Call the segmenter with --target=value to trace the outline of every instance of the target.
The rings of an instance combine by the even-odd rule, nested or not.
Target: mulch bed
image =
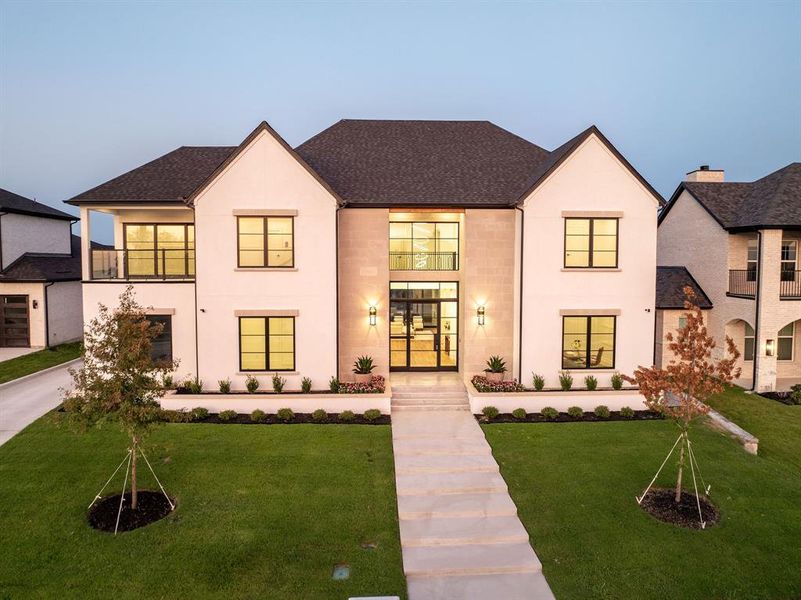
[[[145,526],[162,519],[172,512],[170,505],[163,493],[156,491],[139,490],[138,495],[138,510],[131,510],[131,493],[126,491],[117,532],[129,531]],[[90,525],[97,530],[114,533],[120,502],[120,493],[100,500],[90,508],[87,516]]]
[[[560,413],[556,419],[547,419],[539,413],[528,413],[525,419],[517,419],[510,413],[502,413],[490,421],[486,421],[483,415],[474,415],[483,423],[495,424],[502,423],[544,423],[590,422],[628,421],[645,420],[660,420],[664,417],[658,413],[646,410],[636,410],[631,418],[622,417],[619,411],[610,411],[610,416],[607,418],[600,418],[595,416],[593,412],[585,412],[582,417],[577,419],[569,416],[567,413]]]
[[[771,400],[777,401],[783,404],[793,406],[797,405],[791,398],[791,392],[762,392],[758,394],[758,395]]]
[[[224,393],[212,390],[205,390],[198,393],[191,392],[188,388],[179,387],[175,389],[176,395],[223,396],[254,395],[277,396],[298,395],[346,395],[351,394],[355,395],[357,393],[345,392],[333,392],[329,390],[312,390],[308,392],[304,392],[300,390],[287,390],[280,392],[276,392],[271,390],[261,389],[251,392],[244,390],[234,390]],[[385,392],[382,391],[378,392],[363,392],[357,394],[370,397],[369,396],[375,394],[380,394]]]
[[[658,520],[686,528],[695,529],[702,529],[699,519],[698,508],[695,495],[686,491],[682,491],[680,503],[676,504],[674,500],[675,489],[655,488],[650,490],[640,505],[642,509]],[[699,497],[701,510],[706,527],[717,523],[721,517],[717,508],[703,495]]]
[[[339,421],[337,413],[328,413],[328,420],[324,423],[320,423],[312,419],[312,415],[308,413],[295,413],[292,421],[287,422],[280,420],[275,414],[268,414],[262,422],[254,423],[250,418],[250,414],[238,414],[235,419],[228,421],[221,421],[216,414],[211,414],[207,418],[192,422],[199,423],[206,423],[227,425],[232,424],[255,425],[281,425],[304,424],[333,424],[378,425],[387,425],[391,423],[391,417],[388,415],[383,415],[372,421],[368,421],[362,415],[356,415],[352,421]]]

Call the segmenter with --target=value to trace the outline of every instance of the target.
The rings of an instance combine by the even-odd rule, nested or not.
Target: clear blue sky
[[[61,201],[181,145],[235,145],[262,120],[268,120],[293,146],[341,118],[487,119],[551,150],[594,122],[663,195],[669,195],[686,172],[703,163],[726,170],[728,180],[752,180],[801,157],[801,2],[421,4],[359,3],[45,3],[0,1],[0,186],[63,208]],[[111,241],[109,227],[97,231],[100,241]]]

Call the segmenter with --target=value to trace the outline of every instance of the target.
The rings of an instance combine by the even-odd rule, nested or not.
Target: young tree
[[[686,323],[675,335],[671,332],[665,335],[669,348],[675,356],[665,368],[639,367],[632,377],[624,376],[628,382],[637,384],[648,408],[673,420],[679,426],[681,443],[675,492],[675,503],[681,502],[683,472],[690,449],[688,431],[691,423],[698,417],[706,414],[709,410],[707,403],[710,397],[724,390],[725,386],[740,375],[740,369],[735,366],[740,354],[731,338],[726,336],[727,357],[720,360],[712,360],[712,351],[717,343],[709,336],[703,321],[702,311],[696,303],[696,295],[691,287],[687,286],[683,290],[685,295]]]
[[[63,405],[69,419],[83,429],[109,422],[117,422],[131,439],[131,509],[138,509],[137,465],[137,449],[145,435],[161,420],[160,398],[163,394],[163,377],[177,368],[177,361],[154,362],[151,358],[152,341],[161,333],[162,325],[149,322],[142,308],[135,300],[132,285],[120,295],[118,304],[113,310],[101,304],[97,316],[91,322],[84,335],[83,366],[80,370],[70,370],[74,383],[73,389],[65,394]]]

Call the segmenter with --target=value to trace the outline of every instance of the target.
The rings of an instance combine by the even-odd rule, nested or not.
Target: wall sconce
[[[32,302],[32,308],[34,309],[38,309],[38,302],[35,298]]]
[[[773,339],[768,339],[766,342],[766,356],[772,357],[774,355],[775,345],[775,340]]]
[[[482,305],[477,308],[477,313],[478,325],[482,327],[485,323],[485,306]]]
[[[369,325],[371,326],[375,326],[377,321],[377,310],[375,306],[370,306],[369,311]]]

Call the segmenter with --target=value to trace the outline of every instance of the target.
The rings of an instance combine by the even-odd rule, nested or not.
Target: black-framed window
[[[563,316],[562,369],[613,369],[615,364],[616,316],[603,316]]]
[[[439,271],[459,269],[459,243],[460,229],[459,222],[449,221],[428,222],[424,221],[394,221],[389,223],[389,240],[390,270],[434,270]]]
[[[570,217],[565,219],[564,268],[616,268],[618,264],[618,240],[619,218],[578,218]]]
[[[757,276],[759,256],[759,250],[758,239],[752,238],[747,241],[746,273],[746,281],[750,282],[754,282],[757,280]]]
[[[133,278],[162,277],[193,277],[195,273],[195,252],[194,225],[185,223],[125,223],[123,228],[126,272],[128,276]]]
[[[792,361],[794,352],[793,351],[795,328],[795,322],[792,322],[778,331],[777,340],[777,360],[784,361]]]
[[[240,371],[295,371],[295,318],[282,316],[270,317],[239,317],[240,353]]]
[[[783,240],[781,247],[781,256],[780,273],[781,281],[795,281],[796,279],[798,240]]]
[[[172,341],[172,317],[169,315],[149,315],[145,317],[151,325],[156,324],[162,325],[162,329],[158,336],[151,340],[151,359],[155,362],[169,362],[173,360]]]
[[[263,216],[247,217],[241,216],[237,218],[238,250],[238,268],[290,268],[294,267],[294,217],[276,216]]]
[[[755,353],[755,331],[751,325],[746,322],[744,324],[744,338],[743,361],[753,361]]]

